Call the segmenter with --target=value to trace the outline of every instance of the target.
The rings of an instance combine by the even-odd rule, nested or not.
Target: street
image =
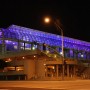
[[[75,80],[71,81],[0,81],[0,90],[52,90],[50,89],[57,90],[90,90],[90,80]]]

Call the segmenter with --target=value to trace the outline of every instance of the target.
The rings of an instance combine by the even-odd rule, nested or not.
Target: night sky
[[[51,33],[59,34],[60,35],[61,33],[57,31],[55,25],[51,24],[47,25],[43,22],[43,18],[46,16],[50,16],[50,17],[58,19],[62,24],[64,35],[64,36],[73,38],[78,39],[85,41],[86,41],[90,42],[90,5],[89,0],[83,0],[85,1],[79,0],[81,1],[71,0],[14,0],[0,0],[0,28],[6,28],[11,25],[13,24],[21,26],[26,27],[43,31]]]

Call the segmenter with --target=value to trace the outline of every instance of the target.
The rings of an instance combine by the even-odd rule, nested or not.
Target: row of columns
[[[67,75],[66,76],[68,77],[74,75],[75,77],[76,73],[76,65],[73,65],[71,68],[73,70],[70,71],[70,65],[68,63],[65,68],[65,65],[64,68],[64,77],[65,75],[65,70]],[[59,72],[58,66],[59,66],[57,63],[56,68],[56,73],[57,77],[60,75],[58,74]]]
[[[78,58],[83,59],[90,59],[90,52],[86,52],[82,51],[82,52],[77,51],[76,53],[76,50],[68,49],[64,49],[64,57],[68,57],[75,58],[80,59]],[[5,51],[5,41],[3,36],[2,45],[2,53],[6,52]],[[20,44],[21,43],[23,43],[19,41],[18,42],[18,50],[20,51],[21,48],[19,47],[21,47]],[[33,46],[36,45],[35,42],[29,43],[31,44],[31,48],[30,46],[31,50]],[[23,42],[24,43],[23,48],[25,51],[26,45],[25,47],[26,43],[27,42]],[[79,56],[79,54],[82,54],[84,56]],[[56,47],[56,50],[59,51],[57,49],[60,47]],[[45,47],[43,45],[42,43],[42,47]],[[47,45],[46,48],[48,48]],[[38,44],[37,46],[39,46]],[[39,49],[40,49],[40,48],[39,47]]]
[[[64,77],[72,77],[76,75],[76,69],[77,71],[76,65],[72,65],[66,64],[68,65],[64,66]],[[53,73],[52,71],[52,74],[56,74],[55,75],[55,77],[63,77],[62,76],[62,72],[63,74],[62,69],[62,65],[56,64],[58,65],[54,65],[55,69],[55,72]],[[45,76],[48,77],[50,77],[48,75],[49,71],[48,70],[48,66],[46,66],[45,71]],[[53,75],[50,76],[53,76],[54,77]]]
[[[67,49],[69,50],[64,50],[64,57],[68,57],[80,59],[90,59],[90,52],[82,51],[71,49]]]

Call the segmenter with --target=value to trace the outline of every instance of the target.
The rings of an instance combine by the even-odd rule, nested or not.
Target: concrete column
[[[58,63],[56,66],[56,74],[58,78]]]
[[[33,50],[33,47],[34,45],[32,41],[31,46],[31,50]]]
[[[25,75],[24,79],[27,80],[27,75]]]
[[[87,59],[87,52],[85,52],[85,59]]]
[[[72,49],[69,49],[69,57],[71,57],[71,55],[70,50]]]
[[[25,49],[25,41],[24,43],[24,51]]]
[[[5,52],[5,42],[3,42],[2,45],[2,54],[6,53]]]
[[[18,40],[18,51],[20,51],[20,42]]]
[[[73,58],[75,58],[75,52],[73,48]]]
[[[89,53],[88,51],[86,55],[87,59],[89,59]]]
[[[45,66],[45,77],[47,77],[47,66]]]
[[[74,77],[76,74],[76,66],[74,64],[73,71]]]
[[[67,63],[67,75],[69,78],[69,65]]]
[[[3,38],[2,43],[2,54],[4,54],[6,50],[5,42],[4,35],[3,37],[2,40]]]

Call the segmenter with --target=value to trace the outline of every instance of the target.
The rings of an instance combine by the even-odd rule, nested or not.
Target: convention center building
[[[3,61],[4,61],[3,67],[4,68],[0,69],[0,80],[60,80],[65,79],[76,78],[80,77],[84,75],[87,77],[85,78],[90,78],[90,42],[83,41],[81,40],[75,39],[68,37],[63,36],[63,48],[62,45],[62,36],[60,35],[53,34],[37,30],[24,27],[16,25],[12,25],[7,28],[0,28],[0,62]],[[62,52],[62,47],[63,49],[63,55]]]

